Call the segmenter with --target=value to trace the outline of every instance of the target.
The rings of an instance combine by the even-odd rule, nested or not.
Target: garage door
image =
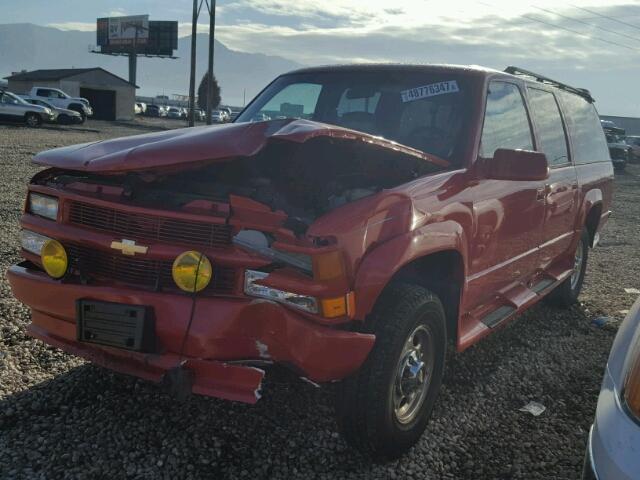
[[[112,90],[102,90],[86,88],[80,88],[80,96],[88,99],[94,112],[93,119],[104,120],[116,120],[116,92]]]

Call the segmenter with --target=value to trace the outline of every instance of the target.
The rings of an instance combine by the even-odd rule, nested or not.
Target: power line
[[[608,40],[593,36],[565,27],[547,22],[525,14],[522,17],[554,28],[563,30],[586,38],[621,47],[631,50],[636,51],[640,51],[640,49]]]
[[[601,14],[591,10],[571,4],[572,7],[586,12],[601,18],[604,18],[614,22],[622,24],[638,30],[640,30],[640,26],[626,22],[620,20],[614,17]]]
[[[532,21],[551,27],[555,29],[562,30],[582,37],[620,47],[630,50],[635,51],[640,51],[640,49],[638,48],[623,44],[584,33],[570,28],[555,24],[542,20],[527,14],[523,14],[520,18],[526,18]],[[476,0],[476,3],[492,8],[497,8],[496,5],[489,4],[485,2]]]
[[[640,41],[640,38],[629,35],[622,33],[596,25],[568,16],[546,9],[532,5],[531,6],[536,9],[548,13],[552,15],[567,19],[590,27],[596,28],[605,32],[627,38],[631,39],[635,41]]]

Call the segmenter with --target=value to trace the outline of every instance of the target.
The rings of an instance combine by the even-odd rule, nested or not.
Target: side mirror
[[[500,180],[527,181],[546,180],[549,175],[549,167],[545,153],[526,150],[498,149],[494,153],[493,158],[484,158],[484,171],[486,178]]]

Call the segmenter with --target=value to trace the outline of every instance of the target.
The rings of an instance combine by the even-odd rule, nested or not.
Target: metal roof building
[[[83,97],[88,99],[94,111],[94,118],[105,120],[128,120],[133,118],[134,114],[135,92],[137,86],[118,76],[100,67],[88,68],[56,69],[35,70],[28,72],[20,72],[7,77],[9,91],[20,94],[28,94],[33,87],[45,87],[58,88],[73,97]]]

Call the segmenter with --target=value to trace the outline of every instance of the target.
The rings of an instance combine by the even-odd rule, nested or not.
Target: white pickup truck
[[[93,115],[93,112],[88,100],[86,98],[76,97],[71,97],[61,90],[55,88],[45,87],[33,87],[29,93],[24,97],[43,100],[57,107],[70,110],[77,111],[82,117],[83,121],[88,117]]]

